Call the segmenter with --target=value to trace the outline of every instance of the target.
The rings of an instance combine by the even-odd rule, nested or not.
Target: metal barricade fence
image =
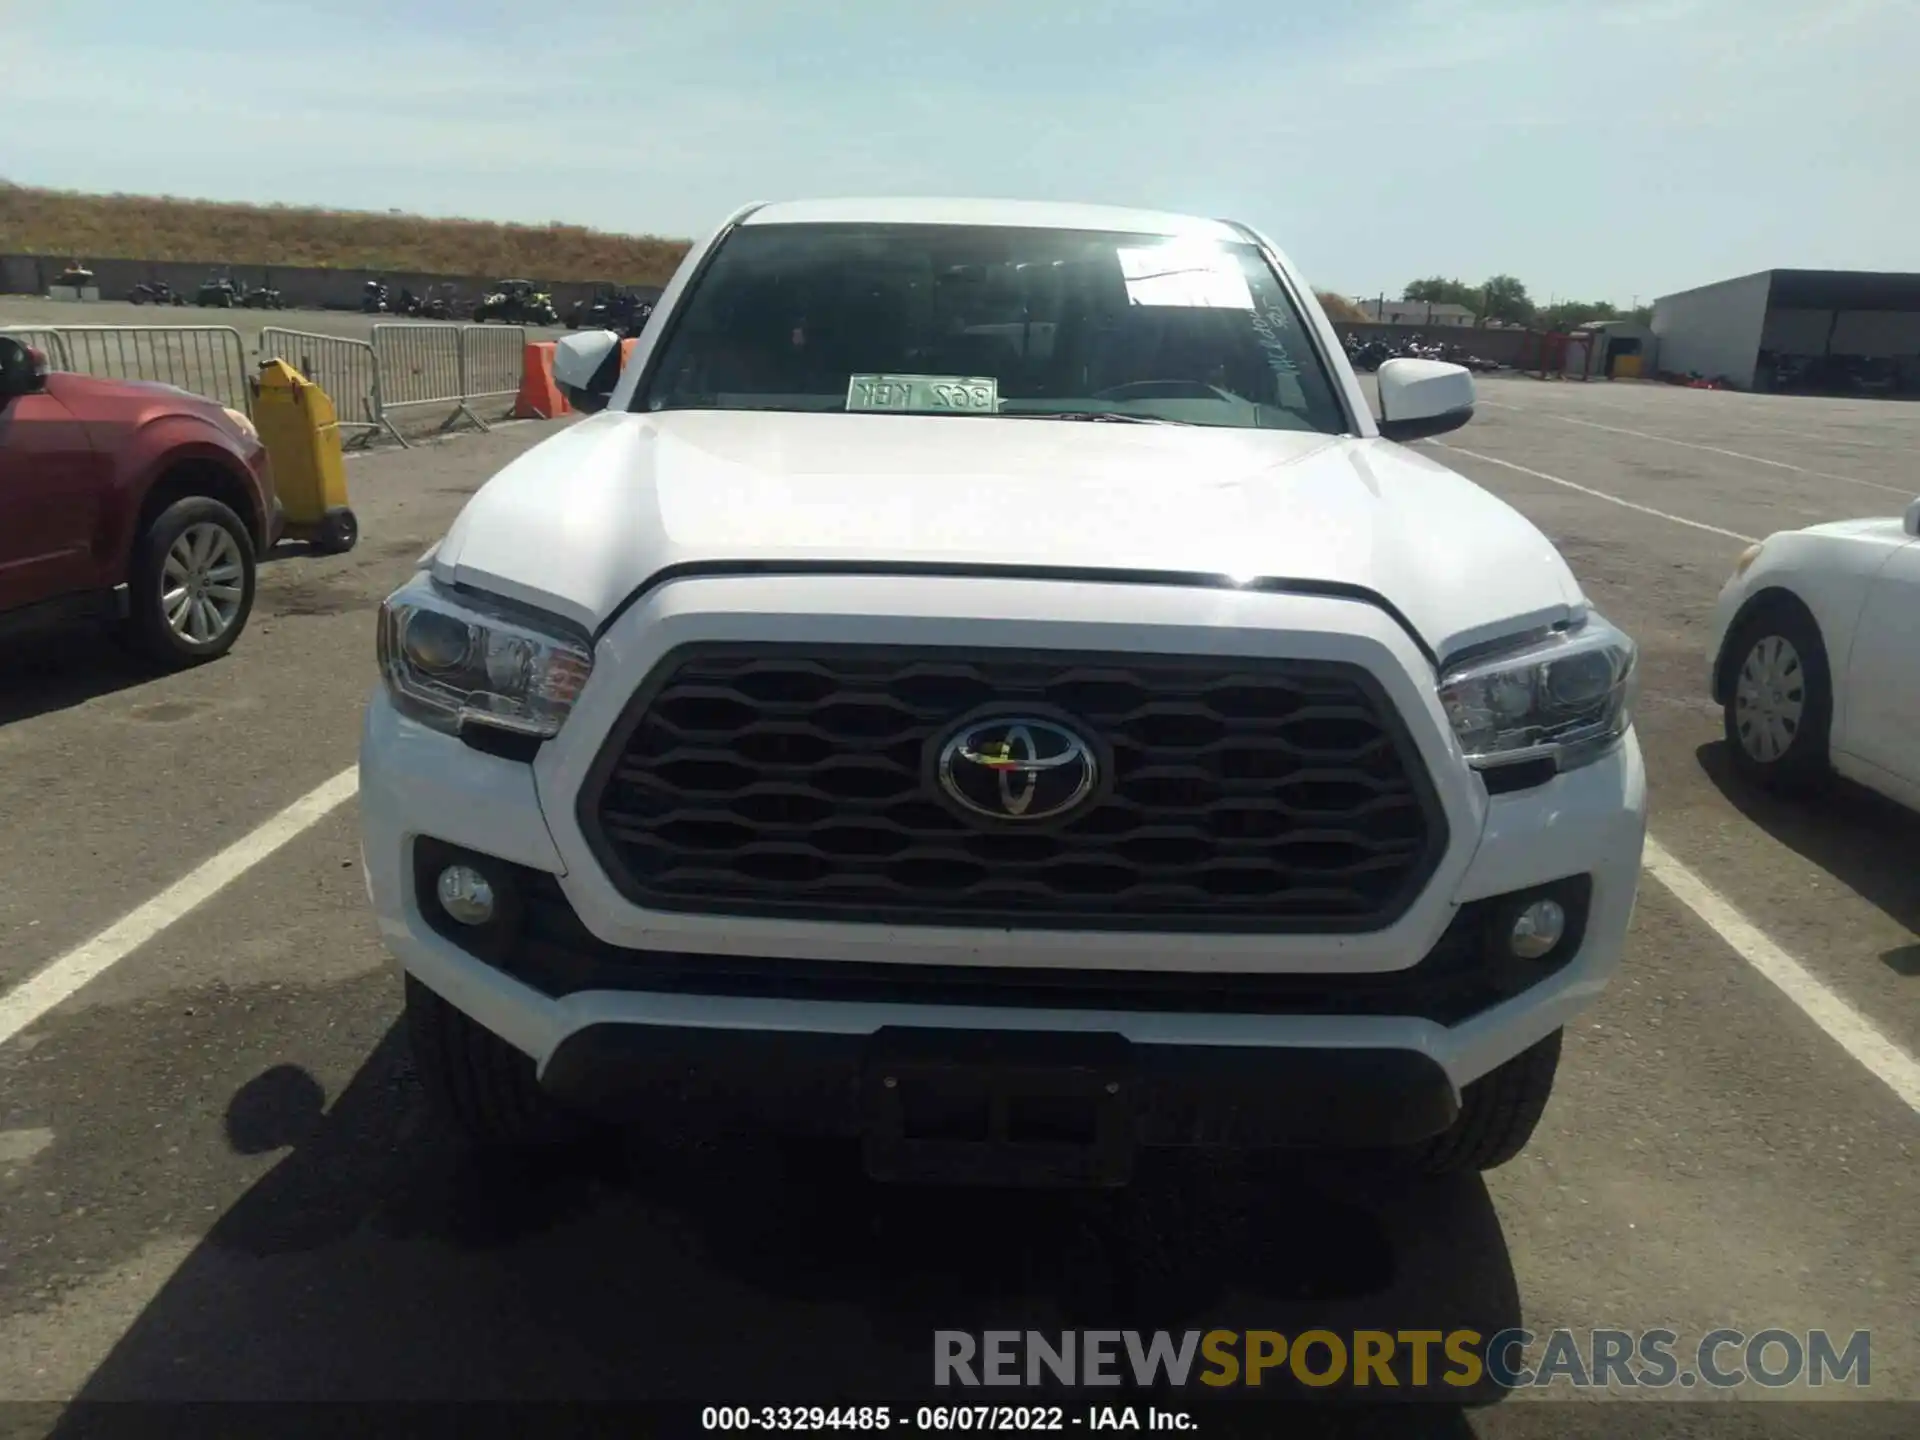
[[[0,327],[0,334],[5,334],[30,347],[41,350],[47,357],[48,364],[55,369],[68,371],[72,368],[68,360],[66,348],[58,330],[53,328],[21,326]]]
[[[260,333],[258,354],[261,360],[282,359],[320,387],[334,406],[340,428],[363,431],[359,439],[364,444],[383,429],[404,445],[405,441],[384,414],[379,360],[372,343],[338,336],[266,326]]]
[[[106,378],[156,382],[175,386],[251,415],[252,397],[244,343],[238,329],[221,326],[52,326],[60,341],[62,370]]]
[[[463,414],[483,431],[490,428],[469,408],[465,391],[463,353],[460,328],[452,324],[420,323],[376,323],[372,328],[372,346],[380,376],[382,420],[391,428],[389,412],[402,408],[427,405],[449,405],[455,408],[440,428],[449,429]]]
[[[481,398],[518,395],[521,383],[527,334],[523,327],[473,324],[461,326],[460,337],[464,399],[470,402]]]
[[[451,428],[463,415],[482,431],[492,428],[470,407],[478,399],[516,395],[521,384],[526,340],[525,328],[431,323],[380,323],[373,326],[371,341],[269,326],[259,332],[258,359],[283,358],[321,388],[333,402],[342,428],[361,431],[366,441],[382,431],[404,446],[409,443],[393,422],[392,410],[437,405],[453,408],[441,429]],[[109,378],[154,381],[173,385],[252,415],[253,375],[239,330],[223,326],[9,326],[0,330],[44,351],[54,369]]]

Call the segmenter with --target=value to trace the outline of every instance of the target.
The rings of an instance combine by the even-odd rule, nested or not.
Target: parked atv
[[[135,305],[149,304],[183,306],[187,304],[186,295],[175,291],[164,282],[142,282],[132,287],[126,298]]]
[[[237,297],[237,287],[229,276],[209,276],[200,286],[196,294],[195,304],[203,307],[220,308],[234,308]]]
[[[498,282],[495,290],[484,297],[476,308],[474,317],[476,324],[495,320],[510,324],[554,325],[560,322],[549,293],[537,291],[532,281],[510,279]]]
[[[601,329],[614,330],[626,338],[637,336],[654,310],[653,303],[630,291],[602,286],[595,294],[571,306],[565,323],[569,329]]]

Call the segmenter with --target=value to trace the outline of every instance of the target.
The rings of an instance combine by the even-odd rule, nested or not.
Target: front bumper
[[[541,1072],[546,1090],[579,1109],[612,1119],[658,1118],[676,1126],[688,1117],[718,1134],[742,1125],[792,1134],[853,1138],[886,1128],[882,1105],[901,1096],[900,1130],[915,1124],[939,1132],[942,1102],[958,1131],[969,1100],[980,1110],[1002,1079],[1012,1104],[1039,1089],[1060,1100],[1085,1102],[1082,1114],[1094,1114],[1111,1084],[1126,1145],[1343,1148],[1407,1146],[1445,1130],[1458,1113],[1458,1097],[1444,1070],[1430,1057],[1407,1049],[1318,1049],[1260,1046],[1130,1044],[1113,1038],[886,1028],[870,1036],[605,1022],[574,1031],[559,1045]],[[1063,1087],[1057,1077],[1078,1073],[1090,1083]],[[976,1128],[987,1132],[993,1117],[981,1114]],[[1008,1042],[1021,1037],[1036,1043],[1013,1049]],[[992,1138],[1033,1143],[1017,1133]]]
[[[596,669],[565,730],[530,763],[482,752],[403,718],[378,691],[367,708],[361,755],[361,815],[368,886],[383,937],[404,970],[533,1059],[547,1088],[584,1103],[630,1109],[644,1100],[757,1090],[755,1108],[843,1121],[858,1110],[856,1074],[878,1035],[931,1032],[1112,1038],[1129,1048],[1155,1097],[1142,1103],[1143,1138],[1247,1137],[1314,1143],[1334,1132],[1350,1143],[1392,1143],[1445,1126],[1464,1087],[1566,1024],[1597,997],[1618,965],[1636,893],[1645,827],[1645,775],[1634,735],[1603,760],[1530,789],[1492,796],[1461,763],[1431,692],[1414,681],[1424,662],[1392,623],[1348,601],[1135,588],[1121,607],[1099,587],[1001,581],[784,578],[677,581],[635,606],[601,638]],[[1102,932],[833,923],[645,911],[621,897],[580,835],[573,801],[596,752],[637,682],[663,652],[691,637],[797,638],[852,629],[873,640],[1095,648],[1120,643],[1172,653],[1319,653],[1368,663],[1412,722],[1448,816],[1449,850],[1418,902],[1387,930],[1349,935]],[[1464,909],[1582,876],[1586,910],[1577,949],[1524,990],[1470,1006],[1361,1004],[1334,992],[1382,991],[1442,948]],[[574,938],[531,968],[522,954],[478,958],[423,915],[414,858],[421,838],[462,848],[537,877]],[[1157,1004],[1138,992],[1173,976],[1188,982],[1178,1003]]]

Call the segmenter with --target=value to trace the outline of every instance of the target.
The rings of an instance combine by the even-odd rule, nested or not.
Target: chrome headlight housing
[[[442,586],[423,570],[381,603],[378,625],[378,658],[388,693],[399,711],[444,733],[457,734],[464,725],[478,725],[538,738],[557,734],[592,671],[592,646],[587,636],[559,618],[497,598]]]
[[[1478,656],[1448,669],[1441,677],[1438,694],[1468,762],[1480,769],[1528,761],[1553,760],[1560,771],[1588,764],[1610,750],[1629,729],[1638,689],[1637,647],[1626,634],[1591,612],[1580,625]]]

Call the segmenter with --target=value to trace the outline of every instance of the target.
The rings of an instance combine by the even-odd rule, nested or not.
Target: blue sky
[[[1243,218],[1268,231],[1320,287],[1369,296],[1425,274],[1518,274],[1536,295],[1629,300],[1772,266],[1920,269],[1920,0],[953,0],[931,4],[884,0],[504,3],[500,0],[244,0],[0,0],[0,91],[7,103],[0,176],[25,184],[462,215],[682,235],[706,230],[741,201],[805,195],[979,194],[1124,203]]]

